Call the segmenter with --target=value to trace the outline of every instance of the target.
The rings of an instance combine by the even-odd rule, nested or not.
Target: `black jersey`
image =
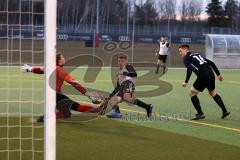
[[[192,71],[196,74],[198,78],[203,78],[214,77],[214,73],[215,72],[218,75],[220,75],[220,73],[218,69],[215,64],[211,61],[203,57],[199,54],[198,53],[194,53],[188,52],[184,58],[184,60],[183,58],[184,64],[187,69],[187,73],[185,81],[187,84],[189,80],[191,75]],[[214,70],[214,72],[212,71]]]

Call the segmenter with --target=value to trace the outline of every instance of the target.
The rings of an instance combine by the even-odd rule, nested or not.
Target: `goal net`
[[[44,53],[51,50],[55,57],[54,47],[55,47],[54,41],[48,44],[48,50],[45,45],[46,37],[44,41],[44,32],[47,34],[44,28],[44,20],[46,23],[47,16],[44,12],[44,8],[46,8],[46,2],[43,0],[0,0],[0,82],[0,160],[39,160],[47,157],[45,151],[49,146],[46,136],[49,132],[46,123],[36,123],[36,118],[43,114],[45,109],[46,113],[49,109],[44,107],[49,100],[44,92],[49,89],[46,79],[50,73],[47,67],[51,60],[53,66],[55,66],[55,59],[51,59],[52,55],[46,62],[44,59]],[[46,75],[34,75],[31,73],[23,73],[20,68],[25,64],[32,66],[42,66],[45,64]],[[45,114],[47,115],[46,121],[48,121],[49,114]],[[49,98],[54,98],[54,96],[51,96],[51,90]],[[53,127],[53,135],[55,134],[54,125]],[[47,153],[50,154],[54,157],[54,153]],[[55,123],[54,119],[51,124]],[[53,45],[52,49],[49,45]],[[54,103],[56,99],[52,99]],[[51,143],[55,143],[54,139]],[[54,144],[52,144],[54,150]]]

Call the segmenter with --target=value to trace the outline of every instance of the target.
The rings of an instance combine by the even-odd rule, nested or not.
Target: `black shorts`
[[[76,102],[72,100],[68,97],[62,94],[57,93],[56,96],[56,107],[59,111],[59,108],[66,108],[70,110],[70,109],[73,110],[77,110],[77,108],[79,104],[79,103]]]
[[[162,61],[164,63],[166,63],[167,57],[167,55],[162,55],[158,54],[158,59]]]
[[[124,94],[126,93],[130,93],[132,95],[135,89],[135,86],[133,82],[129,81],[126,81],[122,83],[120,87],[120,89],[117,95],[118,96],[122,98],[123,100],[124,98]]]
[[[194,83],[193,85],[193,89],[192,87],[193,91],[194,89],[201,92],[206,88],[207,88],[209,92],[212,92],[215,88],[215,77],[213,76],[209,76],[211,77],[203,78],[197,78]]]

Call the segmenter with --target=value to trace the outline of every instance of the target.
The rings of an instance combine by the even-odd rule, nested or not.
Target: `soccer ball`
[[[103,100],[104,99],[103,96],[98,93],[94,92],[96,93],[91,93],[90,99],[92,103],[96,104],[100,104]]]

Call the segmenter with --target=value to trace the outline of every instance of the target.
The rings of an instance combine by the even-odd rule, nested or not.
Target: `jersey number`
[[[198,56],[193,56],[193,58],[195,58],[199,61],[200,65],[205,64],[203,63],[207,63],[207,61],[205,61],[203,57],[200,55],[196,55]]]

